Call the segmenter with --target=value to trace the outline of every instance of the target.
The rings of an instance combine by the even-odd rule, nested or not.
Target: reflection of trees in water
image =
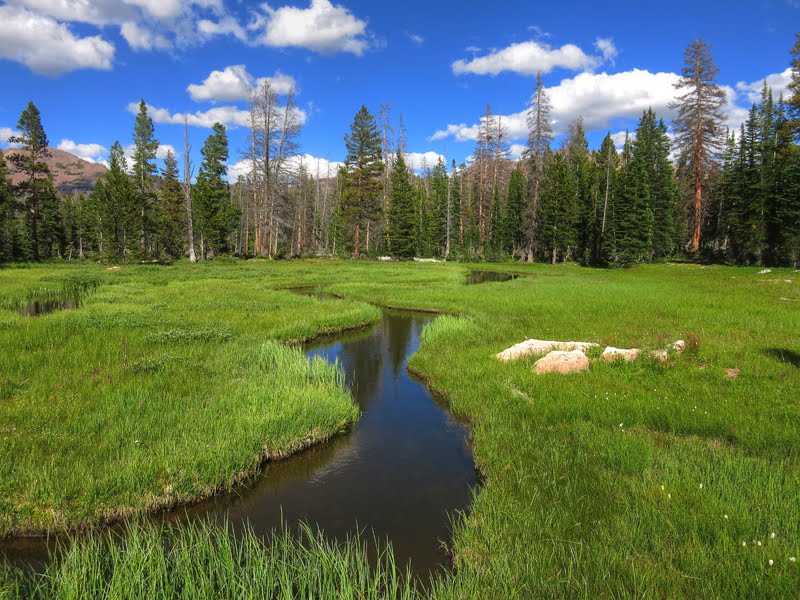
[[[347,384],[351,387],[354,396],[362,410],[366,409],[369,400],[375,397],[380,379],[380,373],[382,369],[384,353],[382,349],[383,328],[378,327],[367,336],[348,340],[342,343],[337,357],[341,368],[346,375]]]
[[[386,335],[388,346],[386,350],[392,364],[394,377],[397,378],[404,363],[405,359],[412,337],[412,327],[415,319],[411,317],[385,314],[384,317],[384,330]]]

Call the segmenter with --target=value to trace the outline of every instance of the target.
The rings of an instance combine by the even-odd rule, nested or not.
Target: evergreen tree
[[[110,150],[108,171],[97,180],[89,199],[98,251],[102,259],[117,262],[130,259],[135,252],[138,245],[139,223],[139,207],[131,179],[128,174],[127,163],[121,144],[116,140]]]
[[[608,133],[595,157],[596,201],[595,221],[593,239],[594,255],[592,263],[596,265],[608,263],[616,248],[615,224],[616,220],[615,201],[616,182],[619,159],[614,142],[610,133]]]
[[[432,235],[436,253],[441,256],[446,255],[446,250],[450,225],[452,225],[452,216],[450,203],[450,187],[444,160],[440,158],[430,174],[430,204],[433,217]]]
[[[15,203],[9,170],[6,163],[3,152],[0,150],[0,264],[11,261],[17,258],[17,250],[16,246],[17,234],[17,219]]]
[[[594,203],[591,191],[592,169],[589,159],[588,142],[585,136],[582,117],[578,117],[569,127],[569,135],[564,149],[565,155],[575,179],[577,197],[576,250],[577,258],[584,262],[589,262],[591,250],[591,226],[594,220]]]
[[[629,266],[635,263],[648,261],[651,257],[653,216],[650,204],[651,187],[647,171],[653,149],[652,130],[640,122],[635,143],[627,138],[623,152],[623,165],[618,181],[615,202],[615,221],[616,252],[612,259],[614,264],[621,266]],[[645,121],[647,115],[641,120]]]
[[[682,70],[682,75],[675,88],[685,91],[672,106],[678,110],[674,123],[675,137],[679,153],[679,175],[686,181],[690,191],[689,206],[689,221],[691,225],[691,237],[688,247],[694,255],[700,251],[702,226],[704,214],[704,187],[717,166],[716,154],[720,147],[724,118],[722,111],[725,101],[725,94],[716,82],[718,71],[712,60],[709,47],[702,39],[695,39],[684,52],[685,65]]]
[[[498,258],[509,251],[508,228],[506,213],[498,188],[495,186],[492,197],[492,203],[490,227],[490,248],[495,258]]]
[[[224,178],[227,171],[228,141],[225,127],[219,123],[214,123],[212,130],[201,149],[202,161],[193,191],[193,211],[195,223],[195,230],[200,239],[201,255],[204,259],[210,255],[229,251],[229,235],[235,230],[238,219],[238,212],[235,206],[231,203],[228,186]]]
[[[345,138],[347,153],[344,167],[340,171],[342,186],[341,209],[343,218],[352,232],[353,246],[353,257],[358,258],[360,251],[362,226],[379,218],[381,210],[381,198],[383,165],[381,147],[381,138],[375,120],[363,104],[351,126],[351,131]],[[389,248],[391,254],[397,254],[394,248]]]
[[[509,252],[513,255],[523,256],[524,248],[526,243],[525,232],[525,223],[526,199],[527,195],[525,179],[519,163],[511,173],[507,190],[507,205],[506,218]]]
[[[52,255],[53,245],[57,238],[58,218],[57,198],[52,179],[52,175],[45,159],[51,156],[46,135],[41,122],[40,111],[30,102],[22,113],[17,125],[20,135],[10,137],[9,142],[20,145],[20,150],[9,154],[8,159],[23,176],[22,180],[16,187],[16,195],[26,213],[30,248],[30,257],[35,261]]]
[[[463,242],[463,223],[462,200],[461,187],[463,174],[463,167],[460,171],[457,167],[454,159],[451,164],[451,173],[449,187],[450,220],[449,235],[446,241],[444,257],[449,258],[451,249],[455,244],[460,249]]]
[[[569,164],[561,152],[556,152],[549,162],[545,171],[541,194],[541,237],[544,253],[554,265],[560,260],[569,260],[574,251],[576,242],[577,204],[577,185]]]
[[[405,162],[402,152],[398,149],[393,163],[390,177],[391,181],[389,201],[388,230],[389,245],[391,250],[391,255],[400,258],[413,258],[417,248],[418,217],[415,208],[415,191],[409,180],[410,174]]]
[[[787,100],[787,120],[786,125],[795,138],[800,142],[800,33],[796,33],[796,41],[790,53],[792,58],[791,63],[791,77],[788,86],[789,96]]]
[[[139,208],[140,252],[143,258],[152,255],[152,238],[158,218],[152,214],[156,196],[153,179],[156,171],[155,159],[159,143],[154,136],[154,127],[152,119],[148,114],[145,102],[141,100],[135,122],[133,139],[134,143],[132,172]]]
[[[186,254],[186,247],[184,231],[186,227],[185,220],[185,212],[183,191],[179,176],[177,161],[172,152],[168,151],[165,157],[164,166],[161,172],[161,188],[159,198],[159,209],[157,213],[159,220],[157,229],[160,252],[169,257],[177,258]]]

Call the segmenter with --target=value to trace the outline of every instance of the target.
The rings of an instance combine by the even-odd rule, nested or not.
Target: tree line
[[[398,258],[425,257],[459,260],[575,261],[595,266],[624,266],[679,257],[746,264],[799,265],[800,256],[800,34],[791,52],[792,75],[788,97],[775,98],[767,83],[740,130],[726,132],[723,111],[725,98],[708,45],[697,39],[687,47],[675,98],[672,132],[652,109],[644,110],[635,129],[616,142],[608,133],[598,150],[590,151],[581,117],[572,122],[556,149],[550,101],[539,74],[528,106],[528,141],[521,158],[509,158],[509,131],[488,104],[480,120],[474,152],[468,164],[438,162],[415,170],[409,163],[403,116],[395,129],[388,104],[381,106],[376,116],[362,105],[345,137],[346,160],[339,170],[304,161],[298,149],[301,125],[292,90],[282,96],[265,80],[250,98],[250,129],[243,155],[245,168],[235,182],[227,183],[228,142],[225,127],[217,123],[203,145],[201,166],[194,177],[187,126],[182,174],[174,154],[166,153],[162,170],[155,167],[158,142],[143,100],[134,125],[130,164],[119,141],[112,146],[107,169],[90,194],[58,198],[45,162],[48,146],[38,110],[31,102],[22,114],[9,161],[24,178],[12,187],[7,166],[0,156],[0,262],[76,256],[118,261],[213,257],[222,254],[269,257],[390,255]]]

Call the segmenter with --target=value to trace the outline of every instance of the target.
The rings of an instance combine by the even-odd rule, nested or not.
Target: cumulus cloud
[[[675,97],[674,83],[678,80],[678,75],[671,73],[651,73],[645,70],[636,69],[615,74],[601,73],[582,73],[572,78],[562,80],[559,85],[545,89],[552,104],[551,115],[556,135],[565,133],[569,123],[582,115],[586,131],[607,128],[614,118],[638,118],[645,109],[651,108],[666,120],[672,117],[672,110],[668,107]],[[457,141],[477,140],[478,124],[468,125],[463,123],[449,126],[431,135],[431,140],[453,138]],[[509,139],[524,139],[527,135],[527,108],[517,113],[502,116],[503,124],[509,131]]]
[[[409,32],[405,32],[409,40],[415,45],[420,46],[424,44],[425,38],[421,35]]]
[[[786,100],[789,94],[788,90],[788,86],[791,80],[792,72],[792,68],[787,68],[783,72],[771,74],[760,80],[748,83],[748,82],[741,81],[736,84],[736,91],[743,96],[749,104],[760,102],[761,97],[761,92],[764,80],[772,90],[775,101],[782,95]]]
[[[186,118],[188,125],[206,128],[212,128],[214,123],[220,123],[228,127],[250,127],[250,113],[235,106],[223,106],[215,107],[205,111],[199,111],[192,113],[172,113],[167,109],[157,107],[147,104],[148,113],[155,123],[184,125],[184,116]],[[299,124],[304,124],[308,116],[301,108],[296,108],[296,118]],[[139,102],[132,102],[126,107],[131,114],[138,114],[139,108]]]
[[[342,163],[319,157],[307,153],[291,157],[287,162],[290,169],[299,169],[301,165],[307,170],[308,175],[312,178],[317,178],[324,179],[330,176],[335,176],[344,163]],[[252,173],[252,161],[245,158],[228,165],[228,181],[235,182],[239,177],[246,178]]]
[[[67,26],[50,17],[34,13],[24,8],[6,5],[0,7],[0,57],[24,64],[33,71],[45,75],[55,76],[74,70],[86,68],[106,70],[111,68],[115,50],[113,45],[99,36],[85,37],[76,37]]]
[[[509,158],[515,159],[519,159],[525,152],[527,148],[524,144],[512,144],[509,148],[508,154]]]
[[[102,145],[93,143],[84,144],[80,144],[68,139],[62,139],[56,148],[68,152],[86,161],[94,163],[104,163],[108,153],[108,149]]]
[[[21,133],[14,129],[6,127],[0,127],[0,145],[4,145],[9,147],[13,146],[7,141],[12,137],[21,135]]]
[[[231,16],[226,16],[216,21],[206,19],[202,19],[198,22],[197,27],[199,32],[209,37],[219,35],[231,35],[243,42],[247,42],[247,35],[243,27]]]
[[[228,102],[248,99],[252,91],[261,86],[266,80],[278,94],[286,94],[296,86],[294,77],[277,72],[273,76],[256,79],[247,72],[245,65],[231,65],[221,71],[217,70],[212,71],[206,79],[200,84],[190,84],[186,89],[195,101],[207,100]]]
[[[327,54],[341,52],[345,52],[360,56],[367,50],[368,46],[366,22],[352,15],[345,7],[333,4],[328,0],[311,0],[309,8],[286,6],[275,9],[266,4],[262,5],[263,11],[248,28],[258,33],[256,43],[274,47],[300,47]]]
[[[171,47],[171,43],[165,37],[137,24],[131,21],[121,24],[120,33],[133,50],[167,49]]]
[[[539,72],[547,73],[556,68],[562,68],[572,70],[590,70],[600,65],[601,59],[587,54],[577,46],[573,44],[567,44],[557,48],[552,48],[546,43],[534,41],[527,41],[512,44],[507,47],[470,60],[459,59],[452,63],[452,69],[455,74],[497,75],[502,72],[509,71],[527,75],[533,75]]]
[[[611,38],[597,38],[595,42],[595,47],[601,54],[603,61],[611,63],[613,65],[618,53],[616,46]]]
[[[406,153],[405,156],[406,163],[413,169],[418,171],[427,168],[433,168],[441,158],[442,162],[446,158],[442,155],[432,151],[428,151],[423,153],[414,152]]]
[[[162,160],[166,157],[168,152],[172,152],[173,156],[177,157],[180,154],[176,151],[175,147],[169,144],[164,144],[158,146],[156,153],[156,158]],[[131,168],[133,163],[135,146],[131,144],[124,147],[123,151],[128,167]],[[107,165],[107,161],[100,161],[102,162]]]

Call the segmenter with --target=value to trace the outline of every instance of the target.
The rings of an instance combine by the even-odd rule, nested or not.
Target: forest
[[[0,155],[0,262],[36,261],[54,258],[90,258],[108,262],[166,261],[187,257],[191,262],[225,254],[246,257],[384,256],[468,260],[573,261],[592,266],[620,266],[682,258],[748,265],[798,266],[800,256],[800,36],[791,50],[792,78],[789,97],[775,97],[767,83],[739,131],[726,131],[721,110],[725,99],[708,45],[698,38],[685,49],[682,77],[676,87],[673,123],[646,109],[619,151],[609,133],[598,150],[590,149],[579,117],[556,149],[547,92],[539,75],[528,105],[528,147],[518,160],[510,159],[508,133],[502,121],[487,104],[471,159],[461,164],[439,162],[414,171],[405,160],[407,134],[401,116],[396,128],[386,104],[375,115],[362,105],[344,138],[346,157],[338,172],[302,162],[299,152],[302,127],[297,118],[294,92],[282,96],[265,80],[250,98],[249,150],[242,157],[250,172],[229,183],[226,176],[230,152],[225,126],[216,124],[202,146],[199,169],[191,163],[187,125],[183,165],[169,151],[160,170],[155,160],[159,142],[143,99],[132,131],[134,148],[130,165],[119,140],[111,147],[107,171],[88,194],[58,195],[46,162],[48,141],[38,109],[32,101],[21,115],[13,148]],[[24,175],[15,186],[10,183],[11,170]]]

